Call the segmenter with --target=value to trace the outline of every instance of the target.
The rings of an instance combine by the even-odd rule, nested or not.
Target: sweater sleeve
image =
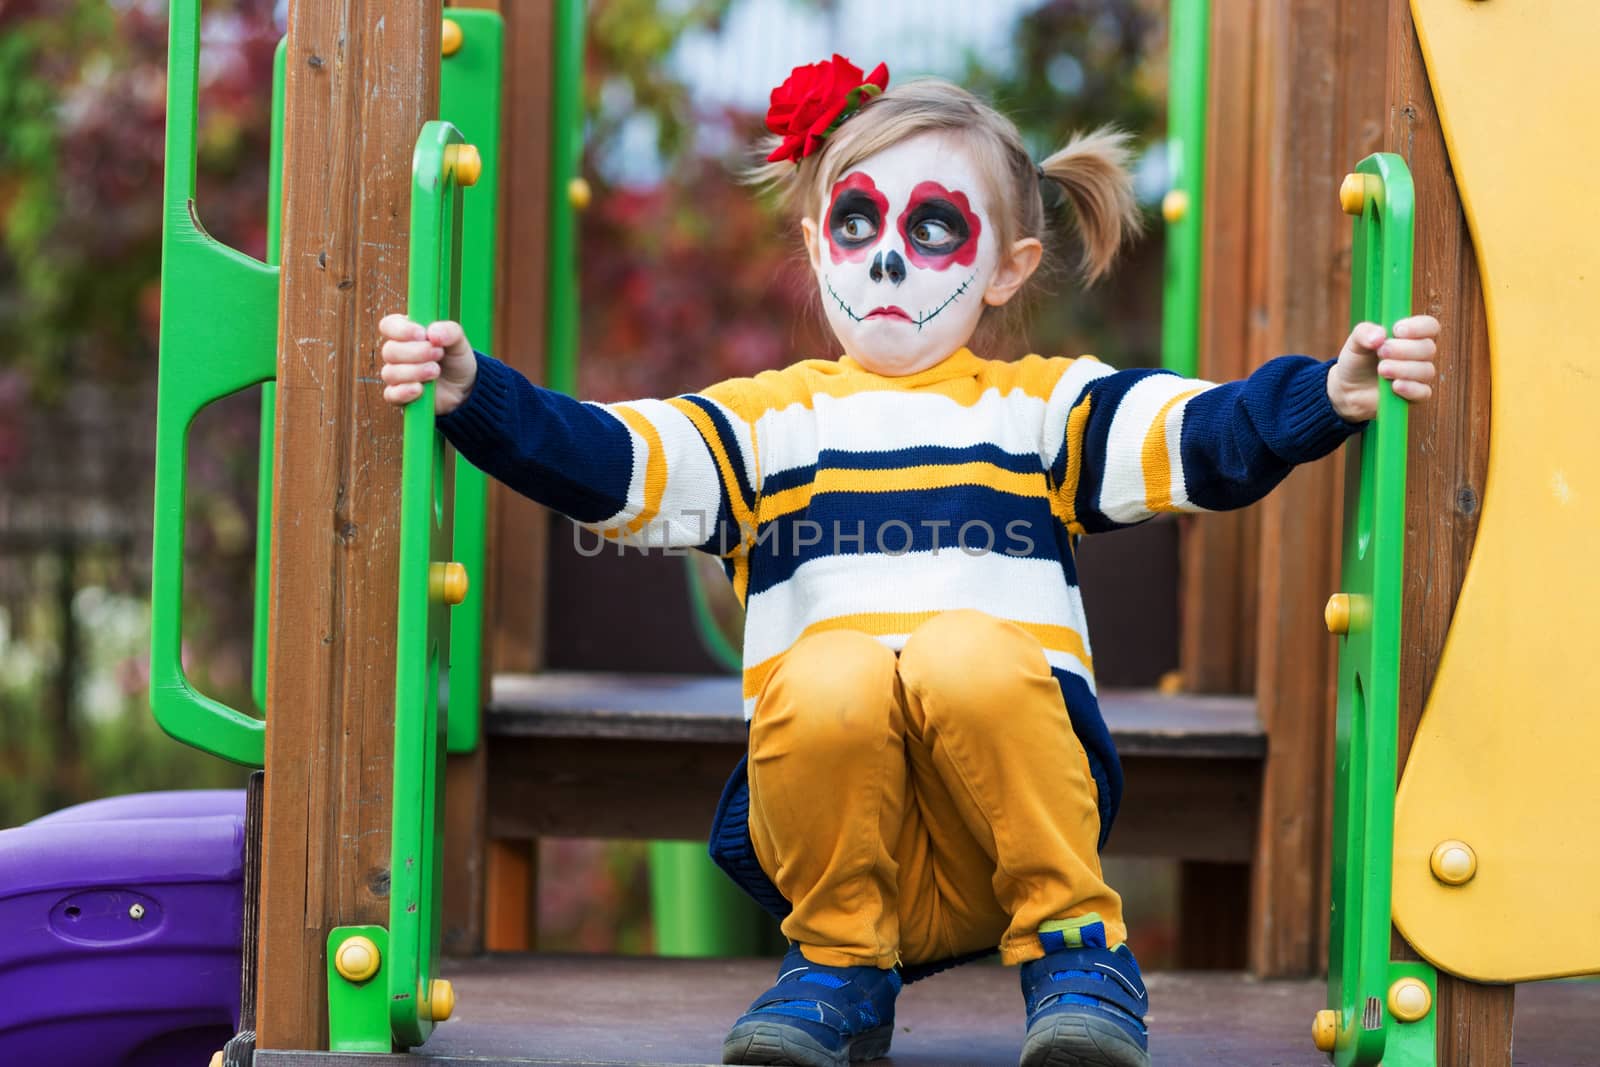
[[[613,404],[586,403],[533,384],[507,365],[480,353],[476,382],[464,403],[437,422],[447,439],[475,466],[524,495],[609,538],[647,547],[695,547],[727,556],[740,552],[746,529],[753,529],[756,472],[753,433],[748,422],[730,405],[742,392],[737,381],[668,400],[645,400]]]
[[[1061,515],[1073,533],[1100,532],[1139,523],[1161,512],[1221,511],[1243,507],[1262,498],[1297,465],[1326,456],[1361,426],[1339,417],[1327,395],[1326,379],[1333,362],[1322,363],[1303,356],[1283,356],[1266,363],[1245,379],[1219,385],[1153,370],[1116,371],[1086,358],[1072,362],[1056,385],[1047,409],[1045,452]]]

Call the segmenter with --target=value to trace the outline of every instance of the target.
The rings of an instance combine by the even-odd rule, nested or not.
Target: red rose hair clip
[[[889,76],[886,65],[881,63],[867,76],[846,58],[835,53],[831,60],[796,67],[782,85],[772,91],[766,122],[768,130],[782,138],[782,142],[767,158],[770,163],[791,158],[796,164],[819,149],[826,137],[865,102],[886,90]]]

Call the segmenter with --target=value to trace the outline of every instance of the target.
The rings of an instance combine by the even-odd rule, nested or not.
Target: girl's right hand
[[[381,347],[384,400],[401,407],[422,395],[424,383],[436,380],[435,414],[442,416],[456,409],[465,400],[475,381],[477,370],[476,356],[459,323],[452,321],[435,322],[425,328],[401,314],[391,314],[380,320],[379,331],[385,342]]]

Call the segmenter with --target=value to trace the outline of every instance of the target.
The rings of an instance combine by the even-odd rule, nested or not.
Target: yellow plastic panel
[[[1481,981],[1512,982],[1600,971],[1600,855],[1595,828],[1600,825],[1600,207],[1594,187],[1600,172],[1600,125],[1595,118],[1600,5],[1592,0],[1412,0],[1412,8],[1482,273],[1490,333],[1492,418],[1488,476],[1479,531],[1434,686],[1397,796],[1393,906],[1396,924],[1423,956],[1447,971]],[[1435,849],[1446,841],[1465,843],[1475,861],[1465,881],[1450,886],[1433,874]],[[1456,878],[1469,868],[1463,856],[1446,849],[1446,871]],[[1453,355],[1440,354],[1447,375]]]

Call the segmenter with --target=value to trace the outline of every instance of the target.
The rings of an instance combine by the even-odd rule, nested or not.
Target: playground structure
[[[1348,460],[1341,513],[1337,462],[1299,472],[1257,512],[1147,528],[1141,550],[1181,554],[1180,695],[1107,692],[1107,713],[1128,766],[1129,805],[1112,847],[1184,859],[1184,958],[1274,976],[1316,973],[1328,951],[1329,997],[1315,1040],[1338,1064],[1510,1063],[1513,982],[1597,971],[1600,933],[1569,888],[1592,875],[1593,855],[1560,835],[1600,814],[1585,762],[1594,727],[1570,711],[1599,688],[1582,611],[1600,579],[1581,538],[1599,517],[1582,427],[1596,396],[1593,358],[1579,347],[1600,234],[1580,213],[1579,175],[1594,173],[1600,146],[1580,121],[1518,122],[1517,100],[1552,98],[1600,38],[1598,18],[1578,3],[1548,3],[1536,19],[1503,0],[1176,3],[1174,62],[1195,69],[1177,197],[1168,197],[1174,300],[1193,300],[1194,368],[1208,379],[1236,376],[1267,356],[1343,336],[1346,227],[1335,205],[1356,217],[1349,310],[1390,324],[1414,306],[1446,322],[1437,398],[1411,415],[1391,396]],[[260,845],[261,915],[246,922],[243,1018],[264,1063],[317,1063],[296,1050],[421,1048],[454,1005],[438,949],[528,948],[532,837],[550,832],[691,838],[700,832],[744,729],[720,680],[536,671],[558,608],[543,596],[545,516],[495,489],[486,515],[468,469],[447,476],[426,400],[395,419],[358,380],[376,319],[404,288],[414,318],[455,308],[530,376],[571,387],[574,128],[546,116],[571,115],[581,4],[505,5],[503,98],[499,15],[348,0],[293,4],[274,123],[281,133],[271,241],[284,267],[257,264],[208,241],[193,201],[193,122],[170,121],[162,359],[163,455],[153,654],[156,713],[168,731],[223,757],[268,768]],[[206,400],[275,378],[275,433],[264,438],[263,570],[257,718],[189,691],[179,665],[183,435]],[[197,3],[173,3],[173,115],[198,62]],[[518,135],[497,147],[486,98],[453,96],[470,66]],[[509,1057],[543,1055],[539,1002],[530,1000]],[[1322,826],[1328,736],[1335,740],[1331,838]],[[1316,609],[1332,590],[1325,625],[1341,636],[1336,707],[1327,633]],[[1557,130],[1570,165],[1536,170],[1502,163],[1549,157]],[[496,676],[482,731],[471,689],[480,674]],[[471,662],[472,619],[486,623],[483,664]],[[448,734],[435,698],[449,666]],[[228,1063],[249,1063],[250,1039],[230,1045]],[[1549,214],[1538,227],[1522,217],[1530,201]],[[531,311],[510,294],[546,293]]]

